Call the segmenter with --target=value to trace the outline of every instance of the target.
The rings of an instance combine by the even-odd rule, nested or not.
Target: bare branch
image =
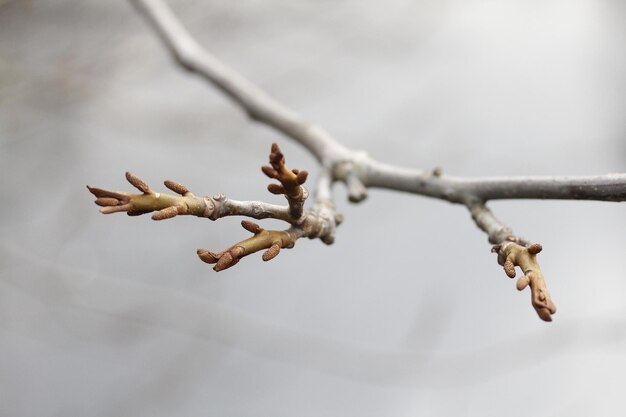
[[[290,109],[272,98],[265,92],[224,64],[201,47],[181,24],[167,5],[160,0],[130,0],[141,14],[149,21],[179,64],[207,79],[243,108],[253,119],[271,126],[301,144],[311,152],[321,164],[332,171],[332,181],[342,180],[348,185],[350,201],[362,201],[366,195],[366,187],[386,188],[428,196],[465,204],[468,198],[483,201],[494,199],[528,198],[537,199],[582,199],[608,201],[626,201],[626,173],[584,177],[507,177],[475,178],[446,177],[425,171],[399,167],[379,162],[371,158],[364,153],[351,150],[342,145],[321,127],[307,121]]]
[[[244,109],[251,118],[274,128],[303,145],[307,149],[322,163],[326,158],[326,154],[332,151],[339,154],[348,154],[347,149],[341,145],[320,127],[305,120],[299,115],[274,99],[236,72],[218,60],[199,45],[173,14],[170,9],[164,2],[157,0],[130,0],[141,14],[150,22],[178,63],[186,69],[200,75],[213,84]]]
[[[626,173],[581,177],[509,177],[467,178],[444,176],[439,168],[433,171],[404,168],[379,162],[364,153],[346,148],[321,127],[307,121],[295,112],[280,103],[209,53],[198,44],[161,0],[130,0],[154,28],[175,59],[182,67],[203,77],[238,104],[253,119],[272,127],[304,146],[322,166],[317,182],[315,204],[311,210],[304,211],[306,173],[287,169],[279,149],[273,147],[269,166],[263,167],[263,172],[271,178],[277,178],[281,184],[270,184],[267,189],[274,194],[283,194],[288,198],[289,207],[277,206],[259,202],[244,202],[227,199],[221,194],[200,199],[179,184],[165,182],[166,186],[182,197],[154,193],[143,182],[131,181],[144,194],[134,195],[90,188],[105,213],[126,211],[130,216],[158,210],[153,217],[158,220],[186,214],[215,219],[228,215],[242,215],[258,219],[270,217],[286,221],[292,225],[287,231],[265,231],[258,226],[243,225],[255,235],[218,253],[202,249],[197,253],[204,261],[216,264],[215,269],[220,270],[232,266],[243,256],[265,248],[264,261],[275,257],[282,248],[291,247],[299,237],[319,238],[326,243],[332,243],[336,227],[343,218],[335,210],[332,195],[332,183],[340,181],[346,184],[350,201],[357,202],[365,200],[368,187],[386,188],[436,198],[467,206],[475,222],[496,246],[500,261],[510,276],[517,265],[526,273],[517,287],[530,285],[534,307],[542,319],[549,320],[556,310],[548,295],[544,280],[536,260],[537,246],[514,234],[510,228],[497,219],[484,203],[491,199],[564,199],[614,201],[626,201]]]
[[[412,193],[464,204],[471,200],[485,201],[499,199],[560,199],[610,201],[626,201],[626,174],[622,173],[592,176],[561,176],[555,177],[541,176],[467,178],[442,175],[439,171],[435,172],[398,167],[368,159],[360,169],[362,182],[369,187],[383,188]]]

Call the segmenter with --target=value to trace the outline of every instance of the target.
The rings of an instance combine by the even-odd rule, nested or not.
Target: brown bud
[[[302,185],[303,184],[306,182],[308,176],[308,172],[306,171],[299,171],[297,174],[297,180],[298,184]]]
[[[256,234],[254,235],[261,233],[264,229],[257,224],[253,222],[247,220],[243,220],[241,223],[242,227],[250,232]]]
[[[226,269],[234,265],[236,262],[232,255],[229,251],[227,251],[220,256],[214,268],[215,271],[218,272],[222,270]]]
[[[279,243],[273,243],[271,247],[266,251],[264,253],[262,256],[263,261],[268,261],[272,259],[278,255],[280,251],[281,248]]]
[[[534,243],[528,247],[528,252],[533,255],[535,255],[541,252],[542,250],[542,245],[537,243]]]
[[[284,187],[280,184],[279,184],[272,183],[267,186],[268,191],[276,195],[285,194],[286,191]]]
[[[261,168],[264,174],[270,178],[276,178],[278,175],[277,171],[273,168],[269,166],[262,166]]]
[[[125,203],[127,204],[112,206],[107,206],[100,209],[100,212],[104,214],[108,214],[128,211],[132,209],[132,204],[128,203]]]
[[[207,263],[212,264],[216,263],[219,259],[220,258],[220,254],[216,254],[206,249],[197,249],[197,254],[201,260]]]
[[[166,180],[165,182],[164,180],[164,185],[169,189],[179,194],[184,196],[186,194],[190,192],[187,187],[175,181],[171,180]]]
[[[509,259],[507,259],[504,263],[503,267],[506,274],[509,278],[514,278],[516,275],[515,266],[513,262]]]
[[[111,206],[115,206],[119,204],[120,204],[120,200],[110,197],[100,197],[95,200],[95,204],[96,204],[102,207]]]
[[[146,194],[150,193],[150,189],[148,185],[142,180],[130,172],[126,172],[126,177],[127,181],[139,190]]]
[[[90,193],[97,197],[101,197],[108,196],[105,190],[100,189],[95,187],[92,187],[88,185],[85,187],[87,187]]]
[[[281,151],[279,147],[276,143],[273,143],[271,148],[271,152],[269,158],[270,162],[273,164],[280,165],[284,163],[284,156]]]
[[[170,207],[165,208],[156,212],[152,215],[152,219],[155,220],[163,220],[167,219],[172,218],[179,214],[179,212],[178,207],[174,206],[170,206]]]
[[[125,199],[128,195],[129,194],[111,191],[88,186],[87,185],[88,190],[95,196],[98,198],[103,197],[109,197],[117,199],[121,201],[121,200]]]
[[[516,284],[516,288],[520,291],[521,291],[527,287],[530,282],[530,278],[528,276],[524,275],[525,276],[520,277],[517,282]]]

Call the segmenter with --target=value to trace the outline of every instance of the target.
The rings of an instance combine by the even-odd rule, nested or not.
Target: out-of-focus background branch
[[[465,208],[408,195],[374,190],[363,206],[349,206],[341,194],[337,200],[346,215],[333,246],[305,241],[270,264],[255,258],[217,276],[195,257],[195,247],[225,247],[244,232],[233,218],[214,223],[190,217],[160,223],[120,216],[104,219],[95,213],[85,183],[125,187],[121,173],[130,169],[152,184],[173,177],[198,193],[224,192],[238,199],[267,199],[266,180],[259,170],[271,142],[279,141],[293,166],[313,168],[315,161],[301,148],[247,119],[218,93],[178,69],[140,18],[126,2],[70,1],[12,1],[0,5],[0,185],[3,197],[0,235],[0,414],[15,416],[48,415],[120,416],[155,415],[397,415],[619,416],[625,405],[621,392],[626,380],[623,259],[626,250],[624,205],[614,203],[517,201],[491,203],[520,233],[543,243],[542,268],[559,303],[559,312],[550,326],[538,321],[528,306],[528,293],[516,294],[489,254],[484,235],[469,220]],[[446,173],[462,175],[585,175],[625,171],[626,59],[623,54],[626,10],[621,1],[552,1],[542,2],[395,1],[383,8],[376,2],[172,1],[175,12],[205,47],[285,103],[326,127],[347,146],[364,149],[377,158],[406,166],[442,167]]]

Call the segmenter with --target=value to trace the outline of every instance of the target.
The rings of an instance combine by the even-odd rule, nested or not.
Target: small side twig
[[[517,275],[514,267],[518,267],[523,271],[524,275],[517,280],[516,288],[521,291],[530,285],[531,291],[531,302],[539,317],[545,321],[552,321],[552,317],[556,312],[556,307],[551,298],[546,286],[542,272],[536,259],[537,254],[542,251],[542,246],[537,243],[532,244],[526,247],[513,242],[507,242],[502,244],[494,246],[491,251],[498,254],[498,263],[503,266],[505,272],[508,277],[513,278]]]
[[[285,230],[265,230],[257,224],[247,220],[242,221],[242,226],[254,236],[239,242],[220,252],[213,252],[207,249],[198,249],[197,254],[206,263],[215,264],[214,271],[220,271],[232,267],[243,257],[265,249],[261,259],[268,261],[276,257],[281,249],[293,247],[297,239],[304,237],[317,238],[330,245],[334,240],[335,227],[340,223],[341,217],[335,210],[327,189],[323,186],[316,198],[316,203],[311,210],[304,211],[303,207],[309,193],[303,186],[307,179],[308,172],[296,169],[288,169],[285,164],[285,158],[277,144],[272,144],[269,160],[271,165],[262,167],[263,172],[270,177],[278,180],[280,184],[270,184],[267,189],[274,194],[284,194],[288,202],[288,206],[280,206],[258,201],[243,201],[231,200],[220,194],[212,196],[198,197],[189,191],[186,186],[171,180],[165,180],[165,186],[179,195],[174,195],[155,192],[142,180],[130,172],[126,172],[126,180],[141,192],[140,194],[112,191],[86,186],[96,198],[95,203],[102,207],[100,211],[105,214],[124,212],[132,216],[154,212],[151,219],[158,220],[168,219],[181,215],[193,215],[214,220],[227,216],[240,215],[258,219],[273,218],[287,222],[291,226]]]
[[[165,186],[181,196],[158,193],[154,191],[142,180],[131,172],[126,172],[126,180],[141,192],[141,194],[133,194],[122,192],[115,192],[88,186],[89,191],[97,197],[95,203],[102,207],[101,212],[105,214],[124,212],[131,216],[141,215],[146,213],[155,212],[152,216],[152,220],[162,220],[174,217],[178,215],[192,215],[204,217],[206,208],[205,202],[193,194],[183,185],[171,180],[165,181]]]
[[[280,184],[270,183],[267,190],[276,195],[284,194],[288,201],[290,217],[297,221],[302,216],[304,204],[308,196],[308,192],[302,185],[307,180],[308,172],[296,169],[290,170],[285,166],[285,158],[277,144],[272,144],[271,151],[269,159],[271,166],[263,166],[262,171],[270,178],[279,180]]]
[[[198,249],[197,253],[201,260],[210,264],[215,264],[214,270],[218,272],[233,266],[238,263],[240,259],[250,254],[266,249],[262,256],[263,261],[268,261],[276,257],[282,248],[292,248],[295,244],[297,236],[289,230],[285,231],[265,230],[255,223],[244,220],[241,226],[253,234],[253,236],[235,244],[221,252],[213,252],[207,249]]]

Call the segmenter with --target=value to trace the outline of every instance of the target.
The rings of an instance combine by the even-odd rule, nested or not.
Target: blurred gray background
[[[315,161],[294,143],[263,126],[250,123],[238,108],[209,86],[177,68],[144,22],[126,1],[0,1],[0,329],[0,416],[623,416],[626,408],[625,205],[610,202],[503,201],[490,207],[519,234],[545,245],[540,259],[558,310],[553,324],[540,322],[530,304],[528,291],[519,294],[497,264],[484,234],[474,226],[465,208],[413,195],[373,190],[364,204],[350,205],[341,186],[335,192],[345,218],[333,247],[307,239],[266,265],[257,255],[218,275],[196,258],[195,248],[222,249],[247,236],[236,218],[213,221],[187,217],[156,223],[147,217],[101,216],[84,185],[131,191],[122,174],[130,169],[159,191],[165,178],[183,182],[198,194],[224,193],[233,198],[281,202],[264,189],[268,181],[260,172],[272,142],[281,143],[289,165],[315,172]],[[375,158],[404,166],[442,169],[452,175],[581,175],[626,172],[626,23],[626,3],[617,0],[477,1],[237,1],[171,1],[176,13],[204,46],[279,99],[325,127],[347,146],[366,150]]]

